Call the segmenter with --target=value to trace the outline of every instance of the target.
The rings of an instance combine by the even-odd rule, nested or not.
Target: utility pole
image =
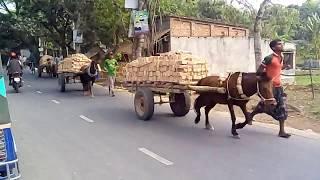
[[[142,32],[141,35],[140,33],[136,39],[137,39],[137,46],[135,54],[136,54],[136,58],[142,57],[142,53],[145,42],[145,36]],[[145,0],[139,0],[138,3],[138,9],[139,11],[144,10]]]
[[[80,46],[79,42],[76,42],[76,39],[77,41],[80,25],[80,18],[81,20],[80,12],[79,10],[76,11],[77,13],[76,12],[77,16],[77,20],[74,21],[72,25],[73,35],[73,49],[77,52],[75,53],[79,53],[80,51]]]

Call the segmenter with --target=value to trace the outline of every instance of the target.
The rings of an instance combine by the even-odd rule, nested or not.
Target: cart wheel
[[[61,92],[65,92],[65,88],[66,84],[65,77],[62,73],[61,75],[60,73],[58,81],[59,82],[60,90]]]
[[[153,115],[154,111],[154,95],[152,91],[150,89],[146,88],[139,88],[136,93],[135,96],[134,101],[135,111],[138,118],[142,120],[146,121],[150,120]]]
[[[170,94],[170,105],[171,109],[173,112],[175,116],[181,117],[186,115],[190,111],[191,103],[191,98],[189,94],[185,92],[186,93],[180,93]]]

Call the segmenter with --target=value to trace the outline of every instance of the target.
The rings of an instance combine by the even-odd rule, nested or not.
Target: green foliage
[[[306,26],[305,26],[306,28],[309,32],[311,36],[309,37],[311,37],[310,41],[310,45],[312,49],[313,54],[315,59],[319,59],[320,51],[320,16],[317,14],[313,14],[313,15],[308,17],[308,20]]]
[[[245,10],[241,10],[236,8],[233,6],[228,4],[223,0],[218,0],[214,1],[200,1],[198,2],[198,6],[199,16],[201,17],[208,18],[221,21],[227,23],[244,25],[249,26],[253,24],[252,18],[249,12]]]
[[[104,44],[111,45],[116,45],[120,42],[126,37],[128,36],[129,19],[130,15],[129,11],[125,10],[124,7],[124,1],[120,0],[97,0],[96,2],[95,0],[95,5],[94,12],[96,20],[97,32],[101,40]]]
[[[36,26],[34,24],[35,20],[26,15],[28,13],[27,8],[27,2],[24,0],[0,0],[0,49],[15,49],[19,47],[30,47],[36,41],[33,35],[37,34]],[[10,8],[13,5],[15,9]]]
[[[314,59],[314,55],[313,54],[312,49],[309,44],[310,43],[298,43],[297,46],[297,63],[303,64],[304,62],[304,60],[310,59]]]
[[[181,1],[173,0],[160,0],[160,6],[161,12],[162,14],[166,14],[182,16],[197,16],[198,11],[197,6],[198,0],[179,0]],[[152,0],[154,1],[156,0]]]
[[[282,39],[286,41],[289,41],[295,38],[297,28],[298,28],[300,24],[299,19],[299,14],[300,14],[298,10],[293,8],[288,8],[281,5],[271,5],[273,6],[268,6],[265,13],[265,19],[264,17],[262,36],[266,38],[275,39],[273,38],[278,38]]]

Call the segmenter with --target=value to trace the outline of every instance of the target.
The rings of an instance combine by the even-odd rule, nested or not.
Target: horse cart
[[[58,80],[59,88],[61,92],[65,92],[66,90],[66,85],[69,84],[81,83],[80,79],[80,75],[85,72],[83,68],[88,66],[89,64],[90,66],[91,61],[95,61],[99,63],[104,57],[105,55],[105,50],[103,46],[98,46],[100,47],[95,47],[90,50],[86,54],[76,53],[78,54],[73,54],[65,58],[61,61],[59,62],[58,67]]]
[[[167,53],[159,54],[159,56],[141,57],[127,64],[128,65],[124,68],[125,74],[125,87],[131,92],[135,93],[134,104],[136,114],[139,119],[144,120],[150,120],[154,112],[154,105],[168,103],[174,115],[179,117],[184,116],[190,111],[191,103],[191,92],[194,91],[198,92],[205,91],[216,91],[220,88],[213,87],[195,86],[199,80],[207,76],[208,74],[208,68],[207,61],[199,57],[194,56],[190,53],[186,52],[169,52]],[[154,96],[159,96],[160,100],[156,102]],[[168,100],[164,101],[162,97],[167,97]]]
[[[191,106],[191,92],[219,92],[223,93],[225,90],[224,88],[190,85],[186,84],[182,84],[167,82],[159,82],[142,81],[138,82],[125,82],[124,85],[128,90],[130,92],[135,93],[134,100],[134,105],[136,116],[141,120],[147,121],[151,119],[154,113],[154,109],[155,105],[159,105],[167,103],[169,104],[172,111],[175,116],[180,117],[187,115],[190,110]],[[155,96],[159,96],[159,101],[155,102]],[[169,100],[163,100],[164,98]]]

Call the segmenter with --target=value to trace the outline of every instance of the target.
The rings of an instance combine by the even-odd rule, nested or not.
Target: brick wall
[[[205,21],[189,19],[185,18],[179,18],[173,17],[170,19],[170,23],[171,35],[173,37],[246,37],[250,34],[248,34],[249,30],[245,28],[238,27],[229,25],[218,24]]]

